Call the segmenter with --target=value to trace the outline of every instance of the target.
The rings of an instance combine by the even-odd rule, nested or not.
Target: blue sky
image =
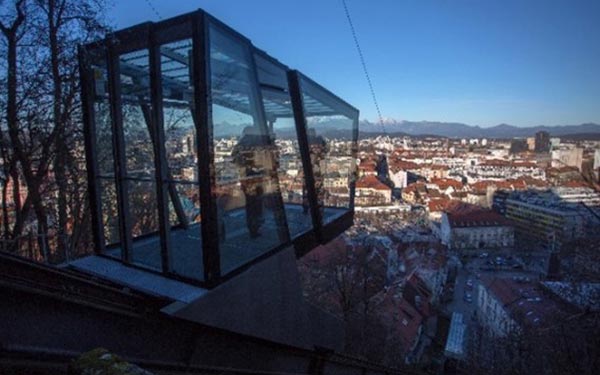
[[[600,0],[346,0],[363,50],[383,116],[400,120],[452,121],[484,126],[507,123],[519,126],[574,124],[589,122],[600,123]],[[149,0],[163,19],[196,9],[202,8],[251,39],[254,44],[288,65],[303,72],[360,109],[362,118],[376,122],[377,116],[344,13],[341,0]],[[159,18],[145,0],[114,0],[108,15],[117,28]]]

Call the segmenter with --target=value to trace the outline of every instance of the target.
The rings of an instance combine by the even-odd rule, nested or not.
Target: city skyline
[[[311,18],[312,6],[270,3],[274,8],[257,15],[267,1],[221,9],[222,2],[210,2],[211,9],[157,9],[158,0],[119,3],[122,24],[107,24],[110,0],[0,0],[0,84],[0,290],[5,297],[0,307],[2,342],[0,373],[168,373],[287,374],[326,375],[357,373],[377,375],[434,374],[505,375],[512,372],[555,375],[600,374],[600,122],[571,126],[471,126],[467,115],[512,116],[525,115],[516,109],[498,114],[478,100],[478,112],[463,111],[461,120],[391,121],[385,100],[420,99],[434,104],[436,96],[426,91],[382,92],[380,77],[404,70],[392,65],[371,70],[387,126],[369,120],[370,88],[358,84],[363,67],[354,72],[353,35],[349,48],[322,30],[342,27],[347,3],[353,11],[358,0],[332,0]],[[452,68],[432,58],[403,80],[455,91],[454,98],[474,87],[453,84]],[[480,56],[461,76],[496,89],[504,77],[493,75],[477,81],[487,64],[504,62],[491,52]],[[518,86],[505,86],[523,93],[553,70],[551,66]],[[374,19],[369,11],[396,10],[383,0],[359,13],[359,21]],[[443,14],[489,12],[495,5],[463,10],[457,0]],[[447,28],[436,16],[420,27],[441,36]],[[593,62],[575,55],[576,62],[557,61],[553,68]],[[457,45],[450,35],[427,50]],[[340,24],[325,11],[343,5]],[[559,93],[544,85],[546,99],[559,98]],[[497,8],[500,19],[518,7]],[[287,13],[286,23],[263,20]],[[578,112],[570,101],[554,108]],[[512,23],[505,37],[523,32]],[[572,79],[577,70],[570,70],[557,87]],[[490,35],[472,35],[463,40],[486,40]],[[520,74],[541,65],[533,60]],[[466,22],[473,31],[486,26]],[[441,9],[449,5],[439,0],[433,8]],[[584,96],[593,102],[595,87]],[[435,106],[437,116],[451,116]],[[545,14],[531,26],[548,21]],[[527,11],[513,17],[529,19]],[[463,61],[464,49],[453,58]]]
[[[347,1],[384,118],[398,120],[456,122],[487,127],[505,123],[521,127],[591,123],[600,123],[600,74],[594,64],[600,56],[600,44],[596,43],[600,34],[600,25],[594,15],[599,13],[600,4],[592,1],[564,2],[508,2],[479,4],[463,1],[448,3],[428,1],[417,4],[396,4],[389,1],[380,2],[378,6],[354,1]],[[117,29],[150,20],[157,21],[199,8],[203,8],[248,37],[257,45],[287,61],[295,61],[294,66],[338,93],[361,110],[361,119],[377,122],[378,118],[343,9],[342,2],[303,2],[302,6],[292,3],[263,0],[249,4],[235,1],[176,3],[153,0],[136,0],[114,3],[107,16]]]

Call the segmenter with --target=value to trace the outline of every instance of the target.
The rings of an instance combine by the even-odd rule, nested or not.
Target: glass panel
[[[159,224],[158,219],[158,213],[156,207],[156,183],[153,181],[130,181],[128,185],[129,200],[132,228],[133,244],[132,259],[133,263],[149,267],[161,271],[160,239],[157,232]]]
[[[148,50],[130,52],[120,57],[123,128],[126,159],[126,169],[128,177],[143,178],[154,178],[154,163],[153,140],[151,132],[151,108],[149,84],[148,59]]]
[[[291,103],[287,79],[286,70],[258,54],[255,54],[255,58],[264,107],[269,130],[275,140],[278,163],[278,177],[287,220],[292,239],[313,229],[312,217],[309,211],[308,200],[305,193],[304,175]]]
[[[330,222],[344,213],[351,207],[351,194],[356,172],[356,143],[354,129],[357,123],[358,112],[348,110],[348,106],[334,96],[301,76],[301,86],[303,103],[306,119],[310,157],[314,175],[319,205],[324,224]]]
[[[168,170],[167,171],[169,203],[169,221],[174,229],[170,232],[171,244],[172,271],[183,276],[203,280],[202,252],[200,202],[199,193],[197,141],[196,128],[192,112],[193,90],[190,77],[190,65],[192,50],[192,39],[185,39],[160,46],[163,99],[163,123],[165,134],[165,147]]]
[[[213,140],[215,159],[216,195],[218,210],[218,224],[220,241],[221,271],[223,275],[234,269],[289,240],[277,177],[275,147],[270,136],[258,101],[259,93],[254,74],[249,46],[229,36],[213,25],[210,26],[210,57]]]
[[[90,65],[93,76],[93,90],[96,158],[98,169],[98,182],[101,205],[102,230],[106,247],[120,242],[117,196],[116,192],[113,150],[113,136],[108,93],[108,85],[105,49],[97,49],[89,53]]]
[[[119,57],[121,94],[123,123],[123,133],[126,163],[126,180],[121,183],[127,184],[128,194],[129,214],[133,244],[131,258],[134,263],[160,270],[161,264],[158,214],[156,196],[154,149],[154,136],[151,124],[151,106],[150,95],[149,62],[148,50],[145,49],[124,54]]]
[[[117,196],[114,179],[101,179],[99,181],[102,216],[102,225],[106,246],[117,244],[120,242],[119,226]]]

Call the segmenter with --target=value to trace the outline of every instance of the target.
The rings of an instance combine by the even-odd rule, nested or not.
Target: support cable
[[[344,11],[350,27],[351,32],[360,60],[369,88],[371,96],[375,106],[378,116],[379,122],[384,134],[387,135],[387,133],[377,98],[375,92],[366,63],[362,50],[359,43],[356,31],[345,0],[342,0]]]
[[[151,9],[156,16],[157,16],[159,20],[162,20],[162,18],[158,11],[157,10],[152,3],[151,0],[145,0],[147,4]]]

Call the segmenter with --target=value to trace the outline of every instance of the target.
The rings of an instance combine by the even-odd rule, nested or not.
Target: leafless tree
[[[542,328],[530,328],[512,332],[507,337],[496,337],[481,329],[476,330],[470,343],[467,359],[462,369],[464,373],[477,375],[482,374],[500,375],[507,374],[597,374],[600,370],[600,314],[591,312],[581,312],[562,319]]]
[[[6,108],[5,122],[2,126],[2,159],[5,179],[10,178],[13,186],[14,218],[8,223],[8,207],[3,207],[3,232],[5,238],[17,239],[27,228],[37,230],[39,247],[49,249],[51,253],[65,254],[78,248],[82,244],[89,225],[83,157],[83,145],[78,83],[77,45],[98,38],[105,29],[102,22],[103,0],[5,0],[8,11],[0,16],[2,36],[6,51],[6,79],[1,82],[7,86],[6,94],[0,89],[0,101]],[[17,197],[22,181],[27,191],[27,198],[21,203]],[[34,219],[28,214],[31,209],[34,214]]]
[[[399,355],[402,350],[399,339],[391,334],[389,318],[382,310],[381,302],[385,285],[385,261],[375,255],[373,246],[363,245],[350,245],[340,238],[331,242],[327,247],[318,249],[304,257],[300,262],[300,267],[305,293],[309,301],[341,318],[344,322],[346,334],[346,352],[380,362],[384,360],[390,365],[399,365],[403,363],[403,357]]]

